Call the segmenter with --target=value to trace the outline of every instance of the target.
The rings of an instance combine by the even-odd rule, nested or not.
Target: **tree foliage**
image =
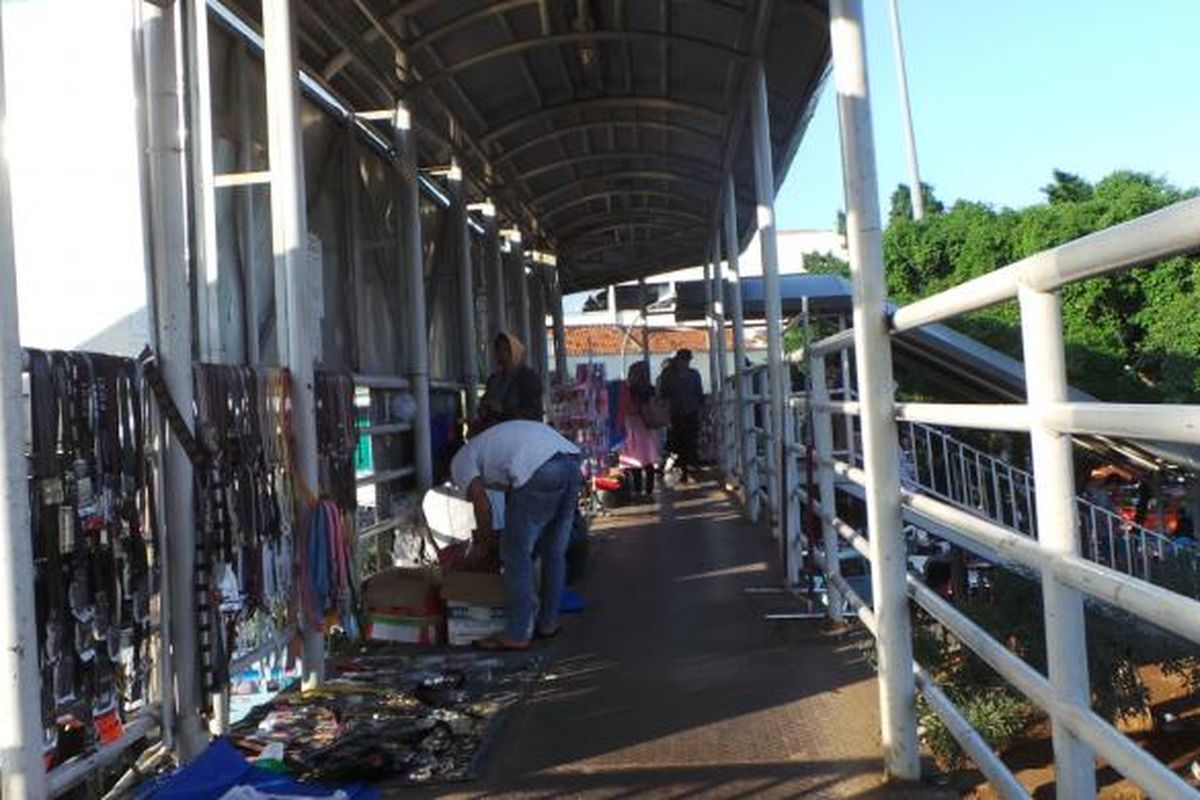
[[[890,202],[889,223],[900,219],[912,221],[914,216],[910,186],[906,184],[900,184],[891,196]],[[924,202],[924,210],[926,215],[938,214],[944,212],[944,205],[935,197],[932,185],[922,182],[922,198]]]
[[[1196,193],[1181,191],[1161,178],[1137,172],[1117,171],[1093,185],[1076,175],[1056,170],[1052,182],[1043,188],[1047,202],[1016,210],[961,200],[919,222],[913,222],[905,186],[894,192],[890,223],[884,238],[889,295],[900,304],[927,296],[1033,254],[1177,202]],[[1200,261],[1194,258],[1175,258],[1145,267],[1072,284],[1063,289],[1063,321],[1071,383],[1104,400],[1194,402],[1200,398]],[[1011,301],[953,320],[951,325],[1016,358],[1021,358],[1019,312]]]

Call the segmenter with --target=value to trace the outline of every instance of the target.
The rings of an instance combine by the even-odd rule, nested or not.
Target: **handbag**
[[[641,405],[640,411],[642,419],[647,428],[652,429],[662,428],[668,426],[670,419],[669,405],[664,399],[657,397],[651,397]]]

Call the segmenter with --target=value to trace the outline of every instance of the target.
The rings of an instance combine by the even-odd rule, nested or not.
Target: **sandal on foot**
[[[473,642],[473,646],[478,649],[486,651],[508,651],[519,652],[529,650],[531,646],[529,641],[521,642],[516,640],[512,640],[497,634],[495,634]]]
[[[563,627],[559,626],[549,630],[536,629],[534,633],[534,638],[539,639],[552,639],[558,636],[562,633]]]

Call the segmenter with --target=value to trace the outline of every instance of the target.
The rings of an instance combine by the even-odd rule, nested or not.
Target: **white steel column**
[[[489,200],[484,211],[484,225],[485,229],[484,248],[484,261],[487,284],[488,318],[488,351],[490,355],[491,343],[499,333],[508,330],[506,291],[498,225],[494,207]]]
[[[451,167],[448,177],[448,185],[450,190],[452,223],[455,227],[454,235],[459,295],[459,310],[461,329],[461,358],[463,370],[462,379],[466,387],[466,406],[464,410],[468,419],[475,419],[478,399],[476,387],[479,382],[478,366],[479,362],[478,337],[476,323],[474,275],[471,257],[471,242],[465,189],[461,169],[456,161]]]
[[[307,222],[302,138],[300,126],[295,29],[290,0],[263,0],[264,53],[269,137],[270,191],[276,283],[276,318],[281,360],[291,370],[295,469],[303,487],[314,493],[318,492],[318,475],[312,343],[311,326],[317,324],[309,307],[307,248]],[[321,683],[324,673],[324,637],[320,630],[321,620],[304,621],[303,682],[306,687]]]
[[[783,422],[784,410],[788,392],[783,357],[782,328],[782,307],[774,210],[775,182],[772,160],[768,99],[765,73],[761,61],[753,65],[753,76],[750,114],[753,134],[753,148],[757,202],[757,221],[762,256],[768,355],[768,394],[770,401],[770,429],[772,437],[768,444],[768,489],[772,529],[775,536],[782,539],[781,527],[783,508],[779,487],[785,482],[780,480],[784,465]]]
[[[429,338],[420,207],[418,140],[410,110],[402,103],[397,103],[394,122],[394,140],[400,171],[398,207],[402,216],[397,225],[402,270],[408,289],[408,333],[410,340],[410,390],[416,402],[414,425],[414,455],[417,489],[424,490],[430,488],[433,482],[430,392]]]
[[[1080,546],[1071,437],[1043,425],[1033,424],[1030,433],[1037,499],[1036,512],[1039,544],[1048,551],[1067,556],[1080,556]],[[1086,710],[1091,704],[1083,594],[1061,583],[1050,570],[1044,570],[1042,580],[1047,647],[1048,676],[1059,702]],[[1068,391],[1059,294],[1040,292],[1022,286],[1019,293],[1028,401],[1032,420],[1041,419],[1040,412],[1049,404],[1067,402]],[[1058,795],[1064,798],[1092,798],[1096,793],[1094,754],[1060,723],[1052,727]]]
[[[188,242],[186,168],[182,138],[184,115],[177,47],[183,22],[179,4],[161,8],[143,3],[142,41],[145,53],[145,112],[147,116],[147,203],[152,284],[148,289],[148,306],[153,309],[155,346],[165,382],[174,401],[186,415],[193,405],[192,346],[192,316],[188,285]],[[174,738],[180,760],[188,761],[203,751],[209,741],[200,716],[202,691],[199,663],[195,579],[196,531],[193,468],[179,441],[163,426],[163,518],[167,520],[168,564],[164,590],[169,591],[170,629],[176,710]],[[173,688],[166,686],[168,702]]]
[[[737,446],[739,457],[740,480],[744,503],[749,501],[750,460],[754,454],[752,438],[748,434],[752,421],[752,410],[747,400],[744,374],[745,356],[745,341],[737,231],[736,185],[731,174],[726,177],[723,221],[725,254],[731,277],[731,300],[733,324],[733,337],[736,413]]]
[[[569,381],[568,370],[561,277],[557,267],[554,271],[552,284],[551,309],[553,321],[554,348],[555,354],[555,368],[559,383],[565,383]]]
[[[910,181],[911,206],[914,220],[921,220],[925,214],[923,192],[920,179],[907,82],[905,58],[899,18],[898,0],[890,0],[889,6],[898,88]]]
[[[874,606],[879,632],[877,643],[882,736],[886,770],[893,778],[913,780],[919,777],[911,635],[906,588],[907,557],[901,517],[898,438],[895,422],[891,344],[884,316],[886,296],[877,183],[870,112],[861,0],[830,0],[831,38],[846,199],[848,244],[853,286],[853,322],[862,428]]]
[[[810,415],[813,427],[814,465],[817,476],[823,549],[823,568],[825,573],[828,598],[827,612],[831,621],[841,620],[842,599],[837,589],[838,582],[836,576],[840,576],[839,545],[839,536],[833,524],[836,513],[836,499],[833,470],[828,462],[833,458],[832,435],[832,416],[828,410],[821,408],[821,404],[830,401],[827,385],[825,355],[818,355],[809,359],[812,405]]]
[[[29,472],[25,455],[25,402],[22,386],[22,358],[19,334],[11,194],[7,158],[0,156],[0,489],[3,493],[0,514],[0,606],[0,707],[5,708],[0,728],[0,796],[17,800],[36,800],[46,795],[45,771],[42,756],[42,717],[35,603],[33,547],[29,503]],[[0,45],[0,147],[4,146],[4,131],[7,122],[2,49]]]
[[[714,380],[715,390],[714,399],[717,404],[717,421],[719,462],[723,482],[728,481],[731,470],[727,450],[728,442],[726,392],[727,392],[728,362],[725,339],[725,295],[720,243],[721,235],[719,226],[714,233],[711,250],[712,276],[712,309],[717,370]]]
[[[186,143],[191,163],[191,212],[193,259],[200,360],[229,361],[223,347],[222,318],[218,289],[218,254],[214,173],[214,146],[208,28],[208,6],[206,0],[188,0],[186,28],[187,53],[188,137]]]

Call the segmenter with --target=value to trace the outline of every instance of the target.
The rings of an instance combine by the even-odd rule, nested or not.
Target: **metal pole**
[[[478,366],[479,362],[478,337],[476,325],[474,274],[471,258],[471,242],[465,189],[460,166],[453,162],[448,177],[448,186],[450,191],[452,223],[455,227],[455,235],[459,296],[459,309],[461,329],[461,357],[463,369],[462,379],[466,387],[466,414],[468,419],[475,419],[478,399],[476,387],[479,382]]]
[[[565,332],[562,287],[560,276],[556,268],[553,277],[552,286],[551,309],[553,325],[556,378],[561,383],[565,383],[569,380]]]
[[[1036,423],[1030,433],[1037,499],[1036,510],[1039,543],[1046,551],[1067,556],[1078,556],[1080,552],[1071,437]],[[1044,570],[1042,580],[1047,647],[1048,677],[1059,702],[1086,710],[1090,705],[1090,692],[1083,594],[1061,583],[1051,570]],[[1040,292],[1022,287],[1019,294],[1028,402],[1034,421],[1048,404],[1066,402],[1067,386],[1061,314],[1061,298],[1057,292]],[[1062,725],[1052,726],[1058,793],[1065,798],[1094,798],[1096,791],[1094,754]]]
[[[200,360],[228,361],[222,342],[223,321],[218,297],[217,230],[215,208],[212,101],[208,30],[208,6],[206,0],[188,0],[186,21],[187,51],[188,136],[186,141],[191,161],[191,209],[193,260],[195,286]]]
[[[837,621],[841,619],[842,600],[836,588],[837,582],[835,576],[840,576],[840,538],[833,523],[836,513],[836,500],[833,469],[829,462],[833,456],[833,430],[832,415],[820,405],[830,400],[826,380],[825,355],[816,355],[810,359],[809,365],[811,381],[813,440],[820,508],[824,568],[828,598],[828,613],[831,620]]]
[[[712,307],[717,371],[714,381],[715,388],[714,397],[717,407],[718,450],[722,479],[727,481],[731,470],[726,449],[726,382],[728,374],[728,364],[725,339],[724,281],[720,248],[721,235],[719,228],[714,234],[711,256],[713,270],[712,289],[713,303]]]
[[[734,374],[736,406],[735,419],[743,496],[743,502],[748,502],[750,460],[753,455],[752,442],[748,432],[752,424],[752,410],[746,398],[744,365],[746,360],[745,353],[745,339],[739,265],[739,245],[737,237],[737,212],[735,183],[731,174],[726,177],[723,215],[725,255],[731,277],[731,300],[733,323]]]
[[[34,562],[30,522],[28,465],[25,458],[25,402],[22,386],[22,357],[19,334],[12,210],[7,158],[0,158],[0,485],[4,494],[0,515],[0,573],[0,703],[5,710],[0,728],[0,796],[22,800],[46,796],[45,770],[42,759],[42,729],[34,580]],[[0,57],[0,121],[7,121],[3,69]],[[3,145],[3,126],[0,126],[0,145]]]
[[[712,401],[715,402],[719,392],[717,385],[717,367],[716,336],[713,323],[714,317],[714,301],[712,271],[712,253],[710,248],[709,258],[703,267],[705,298],[705,322],[708,344],[708,360],[709,388]]]
[[[316,324],[309,301],[304,163],[299,111],[295,29],[290,0],[263,0],[264,53],[269,134],[269,160],[271,171],[271,211],[276,278],[277,337],[283,361],[291,371],[295,470],[303,488],[315,494],[318,490],[318,472],[311,326]],[[303,682],[306,687],[321,683],[324,675],[324,640],[319,620],[306,620],[303,638]]]
[[[884,316],[886,295],[877,183],[869,101],[861,0],[830,0],[831,37],[846,198],[848,247],[853,281],[853,324],[866,480],[867,520],[872,554],[871,567],[875,611],[879,624],[877,644],[882,735],[887,773],[901,780],[917,780],[920,770],[916,731],[912,644],[906,587],[907,557],[901,517],[898,438],[894,417],[893,378],[891,344]]]
[[[751,115],[757,201],[757,219],[762,257],[768,354],[768,395],[770,399],[770,428],[774,437],[769,443],[768,453],[770,506],[773,532],[779,537],[782,511],[778,489],[780,473],[784,466],[782,437],[784,405],[787,394],[783,356],[782,329],[782,306],[774,212],[775,179],[773,169],[766,76],[761,61],[753,65],[753,78]]]
[[[520,334],[528,352],[532,353],[537,351],[529,349],[534,347],[531,337],[530,302],[529,285],[530,276],[526,276],[524,256],[522,252],[520,239],[510,240],[510,246],[513,251],[510,255],[512,271],[516,274],[518,291],[517,298],[517,318]]]
[[[487,284],[489,343],[500,333],[508,330],[506,291],[497,220],[494,208],[490,203],[485,207],[484,218],[485,237],[484,242],[484,254]]]
[[[148,303],[153,309],[155,346],[167,387],[180,409],[193,408],[192,350],[192,317],[188,286],[188,241],[186,167],[181,133],[184,119],[178,48],[182,24],[180,5],[161,7],[143,3],[142,37],[146,63],[147,171],[150,258],[152,274]],[[164,591],[169,592],[170,629],[176,711],[174,737],[179,758],[187,762],[206,748],[209,739],[201,721],[201,694],[195,585],[196,533],[193,467],[178,441],[164,428],[163,479],[163,512],[170,529],[165,535],[169,549]],[[173,687],[165,687],[168,704]]]
[[[414,453],[417,489],[426,490],[433,485],[429,338],[420,208],[420,192],[417,136],[410,111],[403,103],[398,103],[394,123],[394,143],[398,155],[400,171],[398,207],[403,218],[397,226],[403,273],[407,282],[409,306],[407,311],[411,344],[410,357],[410,389],[416,401],[416,412],[414,422]]]
[[[922,185],[920,179],[915,141],[907,83],[905,58],[899,18],[898,0],[891,0],[889,5],[891,28],[896,66],[897,79],[910,182],[911,203],[914,221],[923,219],[925,211]]]
[[[639,292],[639,303],[642,320],[643,339],[642,343],[643,357],[648,369],[650,367],[651,356],[650,337],[650,330],[648,316],[648,296],[646,284],[644,278],[639,278],[638,284]]]
[[[259,262],[256,245],[255,227],[259,219],[259,205],[255,197],[257,187],[246,187],[238,192],[237,211],[241,220],[240,244],[242,253],[243,309],[243,321],[245,328],[245,355],[248,365],[261,364],[258,287],[257,281]],[[251,60],[244,46],[236,46],[236,70],[238,113],[238,161],[241,170],[250,172],[254,167],[253,129],[251,115],[254,108],[247,89],[251,72]],[[354,338],[355,356],[357,360],[357,334]]]

